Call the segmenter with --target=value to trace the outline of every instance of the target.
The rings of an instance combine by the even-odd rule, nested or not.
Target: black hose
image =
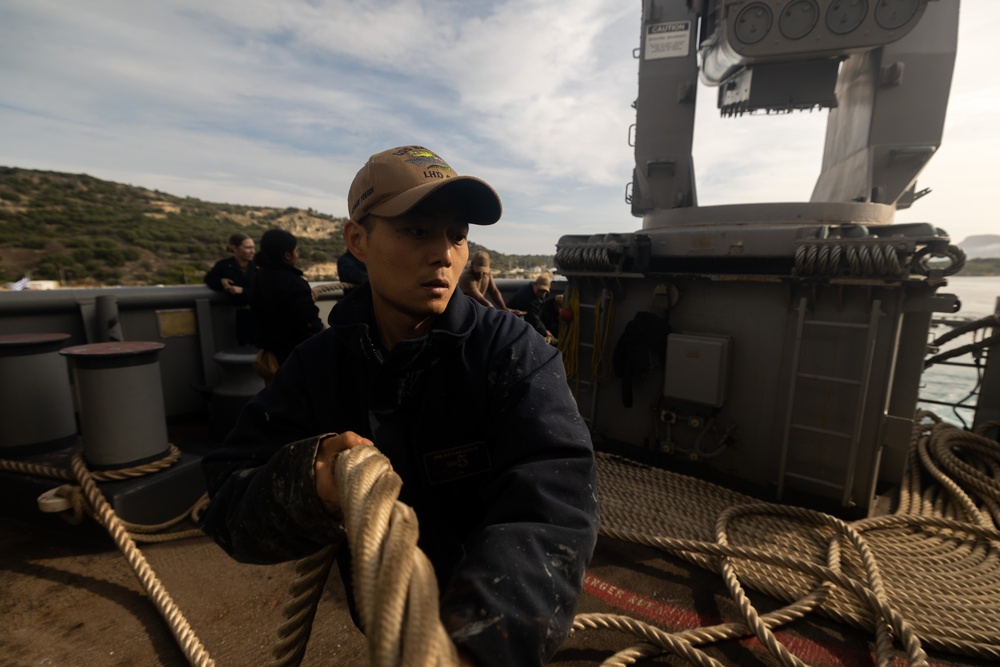
[[[950,331],[935,339],[932,344],[935,345],[941,345],[950,341],[966,333],[990,326],[1000,326],[1000,314],[995,313],[977,320],[965,323],[956,327]]]
[[[966,354],[985,347],[988,347],[1000,341],[1000,331],[980,341],[968,344],[939,354],[926,360],[924,366],[925,369],[934,364],[948,359]]]

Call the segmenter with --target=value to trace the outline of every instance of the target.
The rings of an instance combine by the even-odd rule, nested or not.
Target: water
[[[926,370],[922,377],[920,397],[956,403],[961,402],[970,407],[953,408],[934,404],[918,403],[918,408],[929,409],[944,419],[957,425],[972,425],[976,396],[972,394],[977,386],[982,369],[936,364]],[[955,294],[961,302],[960,312],[947,316],[956,319],[976,319],[993,313],[1000,293],[1000,276],[979,277],[952,277],[948,279],[948,285],[937,292]],[[965,335],[942,347],[943,351],[973,342],[972,335]],[[949,331],[947,327],[939,326],[931,330],[930,340]],[[949,360],[964,363],[972,363],[971,354]],[[981,331],[977,337],[983,337]]]
[[[961,302],[961,309],[956,316],[976,318],[988,315],[994,312],[996,299],[1000,296],[1000,276],[988,276],[962,277],[948,277],[948,285],[940,289],[938,293],[949,293],[956,294]]]

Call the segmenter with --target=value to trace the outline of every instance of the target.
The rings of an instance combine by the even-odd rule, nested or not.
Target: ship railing
[[[1000,297],[997,297],[994,314],[980,318],[934,318],[932,325],[948,327],[948,331],[933,338],[930,342],[918,401],[923,404],[948,408],[965,429],[973,429],[981,424],[1000,419]],[[967,392],[958,388],[958,383],[964,379],[972,385]]]

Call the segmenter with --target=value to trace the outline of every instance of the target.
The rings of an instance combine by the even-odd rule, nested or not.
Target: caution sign
[[[692,25],[692,21],[677,21],[673,22],[651,24],[647,26],[645,44],[644,59],[648,60],[653,59],[685,57],[689,54]]]

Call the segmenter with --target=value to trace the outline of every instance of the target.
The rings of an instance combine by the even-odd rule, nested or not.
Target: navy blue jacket
[[[227,278],[244,290],[238,294],[227,293],[232,303],[238,308],[235,315],[237,340],[240,345],[250,344],[254,342],[252,314],[247,310],[249,303],[250,289],[255,277],[256,267],[253,262],[248,263],[245,271],[241,269],[235,257],[220,259],[205,275],[204,282],[214,291],[224,291],[222,279]]]
[[[289,265],[258,266],[251,288],[250,303],[257,346],[272,352],[282,364],[296,345],[323,329],[322,322],[318,316],[319,310],[314,301],[311,289],[301,270]]]
[[[206,457],[203,463],[213,501],[203,517],[203,528],[236,558],[252,562],[272,562],[305,556],[323,545],[343,539],[341,526],[322,510],[311,473],[319,435],[352,430],[372,440],[403,480],[400,500],[415,508],[420,526],[420,546],[434,565],[440,586],[442,619],[456,644],[468,648],[483,665],[544,665],[568,633],[597,536],[596,480],[591,439],[568,387],[560,355],[522,321],[508,313],[484,308],[458,291],[427,337],[401,342],[388,354],[375,343],[370,287],[366,284],[333,308],[333,327],[298,346],[269,385],[250,401],[222,449]]]
[[[544,336],[546,335],[546,327],[541,318],[541,312],[542,300],[537,297],[534,291],[532,282],[519,288],[507,301],[508,308],[525,311],[524,320],[539,333]]]
[[[245,271],[241,269],[235,257],[220,259],[206,274],[204,278],[205,284],[215,291],[223,291],[222,279],[228,278],[236,285],[244,289],[241,294],[229,294],[233,304],[239,306],[249,305],[249,290],[256,272],[256,267],[252,262],[248,263]]]

